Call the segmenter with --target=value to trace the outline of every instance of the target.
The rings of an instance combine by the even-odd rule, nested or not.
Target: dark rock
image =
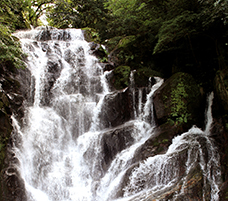
[[[110,71],[114,69],[114,65],[110,63],[100,63],[100,64],[104,71]]]
[[[97,57],[98,59],[103,60],[104,60],[104,58],[107,58],[107,54],[106,50],[104,49],[102,45],[94,43],[95,42],[91,42],[90,45],[90,49],[93,55]],[[107,60],[109,59],[106,59],[106,61]]]
[[[180,201],[185,200],[189,201],[196,200],[211,200],[211,190],[210,183],[202,169],[200,162],[202,159],[207,164],[210,151],[206,138],[201,134],[190,134],[186,136],[186,139],[191,139],[200,144],[192,147],[191,144],[181,144],[175,148],[175,151],[166,156],[166,160],[162,162],[162,169],[157,169],[155,160],[164,154],[166,154],[167,150],[154,151],[156,147],[161,145],[168,148],[171,140],[161,140],[169,137],[167,133],[159,133],[160,131],[153,136],[136,152],[136,159],[132,160],[132,165],[126,172],[121,183],[122,185],[115,197],[122,197],[126,191],[131,194],[131,191],[135,193],[140,193],[130,200],[137,200],[148,201],[159,200],[163,201],[172,200],[178,200]],[[131,176],[137,169],[141,165],[138,163],[144,164],[149,158],[154,156],[155,161],[147,166],[148,170],[144,167],[139,174],[134,174],[133,178],[135,179],[133,186],[129,186]],[[176,180],[168,185],[165,183],[161,183],[166,187],[159,190],[151,191],[150,189],[158,185],[157,182],[166,182],[166,176],[170,179]],[[141,158],[139,155],[140,151],[146,150],[144,149],[148,148],[147,154],[143,153]],[[198,151],[201,147],[203,155],[199,156]],[[211,167],[210,171],[216,171],[216,167]],[[156,180],[157,175],[159,175],[159,181]],[[157,165],[159,165],[160,160],[157,160]],[[189,167],[185,165],[190,162]],[[176,178],[172,177],[176,174]],[[143,191],[143,189],[147,189],[147,191]],[[166,135],[164,136],[158,136],[160,135]]]
[[[134,130],[134,126],[132,122],[132,124],[128,124],[117,127],[116,128],[106,132],[102,135],[101,143],[102,151],[101,151],[103,155],[102,160],[102,166],[105,171],[107,170],[112,160],[113,160],[117,153],[118,153],[125,149],[133,144],[134,140],[134,139],[131,135]]]
[[[84,66],[85,62],[85,53],[83,48],[81,47],[79,47],[76,52],[73,52],[69,49],[64,52],[64,59],[69,63],[74,66],[75,64],[79,67],[80,67]]]
[[[45,41],[50,40],[51,40],[51,34],[50,30],[47,29],[45,30],[46,29],[42,30],[36,38],[37,38],[37,40]]]
[[[166,153],[167,150],[170,145],[171,145],[172,141],[172,140],[176,135],[181,133],[181,132],[180,128],[175,126],[171,126],[167,123],[162,125],[157,128],[156,129],[151,137],[140,147],[136,150],[133,161],[134,162],[145,160],[149,157],[156,156],[154,155],[162,154]]]
[[[92,51],[96,50],[101,46],[99,44],[92,42],[89,43],[90,49]]]
[[[11,117],[12,114],[16,114],[19,121],[22,121],[23,115],[23,108],[22,104],[24,100],[29,97],[23,97],[30,89],[29,84],[30,76],[27,77],[26,70],[25,68],[23,74],[23,69],[16,69],[12,64],[8,63],[2,64],[1,62],[0,67],[0,86],[1,84],[0,91],[0,150],[0,201],[10,201],[15,200],[22,201],[26,201],[25,191],[24,184],[15,168],[14,168],[14,159],[13,154],[10,153],[12,143],[12,137],[11,133],[13,128],[12,126]],[[22,77],[21,85],[18,80]],[[25,87],[22,91],[22,86]]]
[[[133,111],[131,93],[129,89],[126,90],[116,91],[112,93],[106,95],[104,99],[104,102],[102,110],[100,114],[100,119],[101,119],[103,123],[103,127],[106,128],[111,126],[114,127],[122,124],[130,120],[133,116]]]
[[[99,145],[101,148],[97,154],[97,144],[92,144],[95,142],[92,142],[90,147],[88,148],[84,154],[85,161],[91,165],[91,158],[95,158],[97,159],[93,161],[93,166],[90,170],[91,172],[91,176],[92,176],[94,180],[99,180],[109,168],[111,163],[117,154],[126,148],[132,145],[134,141],[134,139],[131,134],[133,133],[134,129],[134,125],[131,121],[125,124],[112,129],[107,130],[99,135],[100,136]]]
[[[159,73],[148,68],[140,68],[142,69],[138,69],[134,74],[135,86],[138,87],[148,87],[150,84],[150,86],[154,85],[156,81],[155,81],[154,77],[161,77],[163,76]]]
[[[55,57],[50,57],[47,63],[47,67],[46,78],[48,78],[44,81],[46,81],[44,85],[44,91],[43,89],[41,104],[44,105],[49,105],[50,102],[51,90],[54,85],[55,82],[58,77],[60,76],[62,68],[62,64],[60,60],[59,60]]]

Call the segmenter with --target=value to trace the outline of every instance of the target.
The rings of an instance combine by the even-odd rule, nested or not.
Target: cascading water
[[[208,98],[207,121],[207,125],[205,131],[202,130],[194,126],[187,132],[174,138],[172,143],[165,154],[152,157],[150,157],[146,160],[140,163],[139,166],[134,169],[130,177],[130,181],[124,189],[124,197],[131,197],[131,199],[127,198],[126,200],[132,200],[136,201],[149,199],[154,200],[155,198],[162,201],[162,195],[164,196],[165,192],[171,193],[173,188],[175,188],[174,198],[171,200],[178,200],[187,193],[185,189],[189,185],[187,179],[189,175],[197,169],[204,177],[202,193],[203,200],[219,201],[219,185],[221,181],[221,173],[219,159],[219,155],[215,148],[212,140],[208,136],[210,127],[212,122],[211,108],[212,106],[213,94],[212,92]]]
[[[31,73],[31,88],[32,102],[25,101],[26,111],[22,126],[13,116],[14,129],[21,140],[21,144],[14,147],[14,152],[20,163],[18,167],[21,177],[24,181],[28,201],[106,201],[118,199],[129,200],[139,200],[160,199],[161,195],[178,185],[173,200],[184,194],[188,181],[188,176],[196,166],[204,177],[204,187],[203,198],[207,200],[206,189],[210,188],[210,200],[218,201],[218,185],[221,172],[219,168],[219,157],[208,134],[210,130],[204,132],[197,128],[192,128],[188,132],[176,137],[166,153],[162,155],[157,155],[139,163],[135,167],[136,162],[134,160],[136,150],[144,144],[154,133],[155,124],[153,115],[152,98],[153,94],[163,83],[162,79],[156,77],[156,82],[147,96],[146,103],[142,99],[142,89],[139,89],[138,106],[135,105],[136,97],[132,99],[134,113],[132,119],[114,127],[104,124],[101,113],[103,113],[106,97],[112,98],[120,94],[109,91],[106,76],[109,72],[104,73],[96,58],[92,56],[89,43],[84,40],[82,31],[73,29],[65,30],[35,30],[16,33],[21,41],[24,50],[28,55],[27,65]],[[207,158],[204,154],[204,148],[209,153]],[[135,96],[135,92],[133,88],[130,92]],[[134,83],[132,71],[131,82]],[[128,183],[124,182],[128,176]]]

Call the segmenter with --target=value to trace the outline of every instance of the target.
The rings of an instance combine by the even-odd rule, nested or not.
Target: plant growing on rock
[[[187,100],[184,100],[188,98],[188,94],[186,93],[185,86],[182,81],[171,91],[171,112],[170,117],[168,120],[169,122],[173,122],[176,124],[181,124],[186,123],[188,122],[188,118],[192,115],[188,113],[186,101]]]

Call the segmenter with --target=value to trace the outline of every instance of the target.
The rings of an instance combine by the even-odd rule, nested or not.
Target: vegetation
[[[227,28],[228,12],[228,2],[225,0],[194,0],[190,1],[186,0],[150,0],[148,1],[142,0],[40,0],[3,0],[0,4],[0,21],[2,25],[13,31],[17,29],[22,29],[42,25],[40,18],[42,14],[46,13],[50,25],[60,28],[65,28],[69,27],[78,28],[84,28],[89,27],[94,29],[101,41],[108,46],[109,51],[113,53],[118,59],[118,65],[124,65],[129,66],[133,69],[149,68],[161,72],[167,77],[178,71],[186,72],[191,74],[206,86],[210,84],[216,70],[226,68],[227,64],[227,46],[226,46],[228,34]]]
[[[23,55],[18,39],[17,39],[11,35],[13,31],[20,29],[25,29],[38,26],[42,24],[39,19],[44,12],[49,9],[51,4],[55,0],[2,0],[0,3],[0,63],[4,64],[8,63],[10,66],[11,64],[17,67],[24,67],[24,63],[22,61],[24,55]]]
[[[54,1],[55,5],[50,11],[47,15],[48,15],[48,20],[50,25],[53,26],[60,28],[65,28],[69,27],[78,28],[83,28],[87,27],[94,28],[99,32],[100,31],[106,27],[106,21],[107,15],[106,17],[107,10],[104,6],[105,0],[56,0]]]
[[[13,37],[11,34],[10,30],[6,27],[0,24],[0,63],[3,64],[10,63],[16,67],[18,68],[23,67],[25,66],[23,61],[22,61],[24,54],[23,54],[21,49],[20,48],[20,44],[17,38]]]
[[[175,124],[180,124],[187,123],[189,116],[191,116],[192,115],[188,113],[187,108],[186,101],[184,100],[188,98],[188,95],[186,91],[185,90],[185,84],[184,86],[183,82],[181,82],[177,84],[176,88],[171,91],[171,116],[170,121],[177,123]]]
[[[117,66],[119,67],[115,68],[114,73],[114,78],[113,83],[115,88],[118,89],[122,89],[127,87],[129,83],[129,79],[130,73],[131,70],[129,66]]]

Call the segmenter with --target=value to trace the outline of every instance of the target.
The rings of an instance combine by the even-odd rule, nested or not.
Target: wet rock
[[[29,86],[24,83],[27,83],[29,78],[23,79],[20,85],[18,79],[22,78],[27,73],[22,73],[22,69],[16,69],[13,65],[9,63],[4,64],[0,64],[0,118],[0,180],[0,201],[10,201],[15,200],[22,201],[26,201],[25,191],[24,188],[24,184],[20,177],[18,173],[13,167],[13,155],[9,151],[13,141],[11,133],[13,129],[11,119],[11,115],[14,113],[21,122],[24,115],[22,107],[23,100],[25,99],[24,94],[29,90]],[[22,91],[22,85],[26,86]]]
[[[105,50],[102,46],[103,45],[97,44],[96,44],[92,42],[90,45],[91,49],[93,55],[97,57],[98,59],[103,60],[103,58],[107,57],[107,54]]]
[[[85,65],[85,53],[83,48],[81,47],[80,47],[75,51],[77,52],[74,52],[69,49],[64,52],[64,58],[67,62],[73,66],[75,66],[75,68],[82,67]]]
[[[71,39],[71,37],[68,31],[66,30],[64,30],[58,31],[56,28],[48,26],[44,26],[46,27],[41,27],[37,28],[39,31],[40,29],[40,31],[36,37],[37,40],[42,41],[55,40],[60,40],[67,41]]]
[[[181,130],[174,126],[170,126],[169,124],[164,124],[158,127],[157,127],[155,131],[153,131],[153,135],[140,147],[136,150],[133,161],[134,162],[145,160],[149,157],[156,156],[154,155],[162,154],[166,153],[166,152],[168,148],[171,144],[172,143],[172,139],[178,134],[181,133]]]
[[[55,82],[60,75],[61,73],[62,68],[62,64],[60,60],[57,59],[59,58],[54,57],[50,57],[47,63],[46,81],[44,85],[44,91],[43,89],[41,104],[45,105],[49,105],[51,97],[51,90],[54,85]]]
[[[161,74],[148,68],[140,68],[142,69],[138,69],[134,74],[135,84],[136,87],[145,87],[152,86],[154,85],[156,81],[155,81],[154,77],[162,77]]]
[[[173,200],[185,200],[189,201],[196,200],[211,200],[211,195],[212,191],[210,182],[205,171],[216,171],[216,167],[211,166],[203,167],[202,164],[208,164],[210,149],[210,145],[205,137],[201,134],[190,134],[190,133],[183,138],[186,139],[191,139],[192,143],[188,144],[182,143],[173,150],[167,156],[167,150],[155,152],[151,147],[156,148],[159,136],[152,137],[140,148],[138,154],[143,148],[148,147],[149,151],[146,157],[145,155],[141,158],[138,157],[132,161],[132,164],[126,172],[121,183],[122,185],[115,197],[121,197],[124,195],[136,195],[129,201],[141,200],[139,201],[158,200],[162,201]],[[169,147],[170,142],[163,141],[159,144],[165,145],[165,147]],[[200,152],[202,155],[199,154],[199,149],[203,148]],[[157,186],[162,188],[153,188]],[[190,166],[186,165],[190,162]],[[154,144],[148,143],[149,142],[153,142]],[[151,150],[151,155],[148,154]]]
[[[131,135],[134,130],[134,125],[132,124],[126,124],[122,126],[121,126],[104,133],[102,136],[101,143],[102,155],[102,166],[105,171],[107,170],[110,164],[116,155],[118,153],[125,149],[133,144],[134,140],[134,139]]]
[[[36,38],[39,40],[44,41],[51,40],[51,34],[50,30],[47,29],[49,28],[45,29],[47,28],[43,28],[43,29]]]
[[[100,112],[100,117],[103,123],[103,127],[106,128],[111,126],[114,127],[122,124],[130,120],[133,116],[133,109],[132,104],[131,93],[129,89],[125,89],[127,90],[116,91],[112,93],[106,95],[104,99],[104,102],[101,113]]]

